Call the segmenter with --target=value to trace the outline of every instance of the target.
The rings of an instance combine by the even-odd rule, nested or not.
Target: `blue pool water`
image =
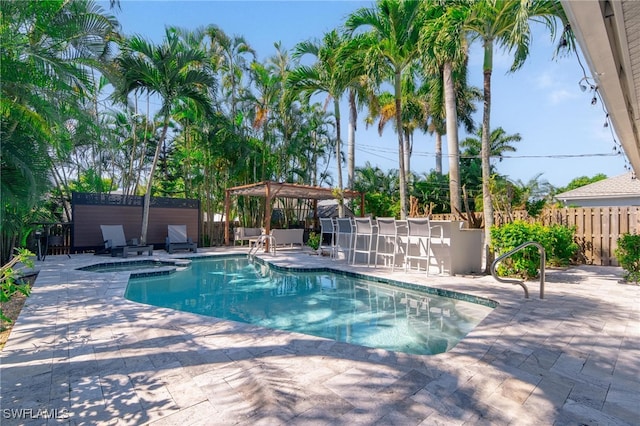
[[[275,270],[264,264],[250,262],[245,256],[194,260],[190,268],[169,275],[135,278],[131,278],[124,297],[132,301],[277,329],[297,332],[364,346],[414,354],[435,354],[445,352],[453,347],[493,309],[492,303],[481,304],[430,294],[410,285],[401,287],[328,272],[291,272]]]

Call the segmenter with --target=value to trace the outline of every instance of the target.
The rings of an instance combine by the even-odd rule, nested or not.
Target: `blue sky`
[[[603,173],[610,177],[626,173],[623,156],[613,156],[616,137],[611,127],[605,128],[606,115],[601,103],[591,104],[593,93],[581,91],[578,84],[583,74],[575,54],[553,60],[554,43],[542,28],[535,27],[529,59],[518,72],[508,73],[511,62],[508,55],[496,51],[493,63],[491,128],[502,126],[508,134],[519,133],[523,140],[516,144],[517,152],[497,164],[498,171],[513,180],[526,182],[538,174],[554,186],[564,186],[576,177]],[[264,60],[275,53],[274,42],[280,41],[289,50],[300,41],[322,37],[324,33],[341,25],[349,13],[360,7],[369,7],[372,1],[210,1],[139,1],[121,0],[121,11],[114,11],[127,35],[139,34],[156,43],[162,42],[165,26],[176,26],[192,29],[214,23],[230,35],[242,35],[257,52],[259,60]],[[367,130],[364,123],[359,123],[356,138],[356,165],[363,165],[366,161],[385,170],[397,167],[397,140],[390,125],[380,137],[375,127]],[[411,167],[415,173],[429,172],[435,165],[433,136],[416,134]],[[469,79],[472,85],[482,88],[482,50],[477,42],[471,46]],[[480,125],[482,118],[480,103],[475,118]],[[460,139],[467,137],[461,128]],[[446,138],[443,142],[446,156]],[[343,136],[347,130],[344,122]]]

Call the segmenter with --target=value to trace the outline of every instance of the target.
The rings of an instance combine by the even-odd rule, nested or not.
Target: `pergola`
[[[336,199],[335,189],[288,183],[282,183],[267,181],[258,183],[234,187],[227,189],[225,195],[225,245],[229,245],[229,223],[231,195],[237,195],[263,197],[266,199],[265,208],[265,217],[264,222],[266,233],[270,234],[271,202],[273,198],[287,198],[300,199],[321,200]],[[350,190],[342,190],[343,198],[360,198],[360,212],[364,215],[364,194]]]

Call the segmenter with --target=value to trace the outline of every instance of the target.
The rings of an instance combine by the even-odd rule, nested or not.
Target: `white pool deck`
[[[77,267],[114,260],[107,256],[82,255],[50,256],[36,264],[41,273],[0,357],[0,424],[83,424],[224,425],[230,424],[391,425],[478,425],[640,425],[640,286],[620,283],[621,268],[588,266],[548,271],[545,299],[538,299],[538,282],[529,283],[531,299],[525,300],[521,287],[498,283],[488,276],[427,277],[422,273],[349,265],[295,250],[264,256],[277,264],[299,267],[326,265],[490,298],[501,304],[449,353],[431,356],[407,355],[139,304],[123,298],[129,274],[76,271]],[[181,253],[170,256],[157,250],[152,258],[188,257]],[[200,250],[199,256],[232,250]],[[231,249],[246,254],[247,247]],[[149,257],[133,255],[128,261]]]

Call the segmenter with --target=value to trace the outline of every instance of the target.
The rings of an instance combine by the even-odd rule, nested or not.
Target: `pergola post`
[[[229,224],[230,210],[230,191],[228,188],[225,192],[225,222],[224,241],[226,246],[229,246],[230,242]]]
[[[265,231],[266,235],[270,235],[271,211],[271,193],[270,182],[267,182],[265,189],[265,199],[266,203],[265,208]],[[269,252],[270,246],[269,248],[270,240],[266,238],[265,245],[265,252]]]

